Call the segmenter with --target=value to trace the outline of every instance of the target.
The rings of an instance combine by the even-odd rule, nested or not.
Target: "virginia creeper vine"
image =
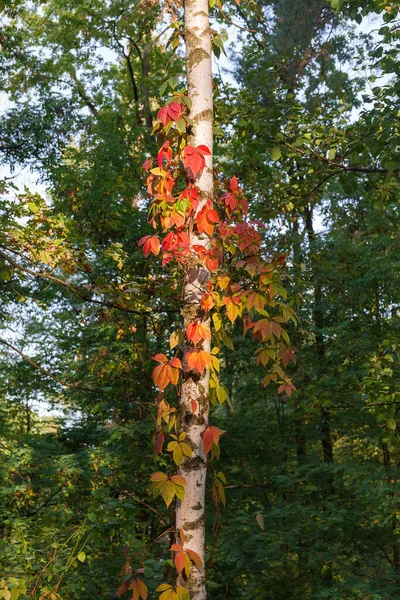
[[[154,498],[160,495],[168,506],[176,499],[175,543],[170,547],[178,575],[176,586],[166,583],[159,585],[160,600],[206,599],[204,511],[207,456],[218,457],[220,437],[224,432],[208,422],[209,402],[230,402],[227,390],[220,381],[220,353],[223,346],[234,349],[224,317],[233,325],[239,317],[243,320],[244,333],[249,332],[260,344],[256,352],[257,362],[270,367],[263,383],[278,383],[278,392],[290,395],[294,386],[281,367],[295,361],[295,351],[282,324],[296,320],[292,309],[284,301],[287,295],[281,279],[285,276],[285,255],[269,257],[262,245],[263,224],[248,218],[248,204],[236,176],[225,182],[215,176],[212,165],[212,108],[211,42],[207,0],[190,0],[185,7],[185,34],[187,59],[188,93],[175,92],[159,112],[154,130],[160,142],[157,159],[148,159],[143,166],[147,174],[147,190],[152,199],[149,212],[150,223],[158,232],[139,241],[145,256],[161,254],[163,267],[174,263],[182,272],[183,324],[170,335],[170,357],[161,352],[153,357],[157,364],[153,372],[154,385],[157,389],[157,428],[154,447],[155,459],[163,451],[164,441],[168,441],[166,448],[178,470],[176,474],[156,472],[151,477]],[[214,471],[213,496],[215,502],[225,503],[225,474]],[[135,577],[134,600],[147,595],[140,578]],[[177,402],[166,390],[176,388]]]

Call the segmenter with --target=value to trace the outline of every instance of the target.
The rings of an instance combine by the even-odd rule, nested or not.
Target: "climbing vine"
[[[154,130],[161,142],[157,158],[148,160],[142,165],[147,174],[147,190],[151,198],[149,220],[156,232],[141,239],[139,243],[145,257],[161,255],[162,267],[173,264],[180,270],[182,286],[194,264],[202,267],[207,275],[199,306],[192,306],[182,325],[171,333],[169,341],[170,354],[159,353],[154,356],[153,382],[158,391],[156,399],[157,419],[154,447],[155,460],[163,453],[165,443],[172,462],[177,467],[192,457],[193,449],[188,442],[179,401],[182,382],[189,378],[197,381],[208,369],[210,374],[210,402],[231,404],[228,391],[220,380],[220,356],[223,346],[234,349],[227,325],[242,319],[244,331],[259,342],[255,361],[268,369],[262,384],[277,383],[279,393],[291,394],[295,386],[284,371],[289,361],[296,363],[296,354],[284,325],[296,319],[293,309],[285,302],[287,295],[283,280],[286,276],[286,255],[272,256],[264,245],[262,236],[263,224],[249,217],[248,203],[236,177],[226,181],[214,174],[214,198],[205,197],[197,183],[206,167],[206,157],[212,154],[206,145],[193,146],[188,143],[187,134],[193,126],[190,116],[191,101],[183,92],[176,92],[159,112]],[[161,496],[168,507],[175,498],[179,503],[184,497],[187,483],[183,475],[156,471],[150,479],[154,498]],[[203,568],[199,554],[185,545],[185,532],[179,528],[175,531],[176,541],[169,549],[175,553],[174,563],[181,582],[190,575],[190,568]],[[220,453],[220,438],[225,432],[204,421],[202,440],[204,456],[218,457]],[[163,584],[159,588],[161,600],[185,599],[187,592],[186,587]],[[225,475],[220,472],[214,475],[213,495],[216,502],[225,504]],[[200,413],[198,403],[194,398],[189,406],[194,417]],[[172,388],[176,391],[175,401],[165,392]],[[136,597],[145,597],[137,585]],[[205,342],[211,342],[210,352],[204,348]]]

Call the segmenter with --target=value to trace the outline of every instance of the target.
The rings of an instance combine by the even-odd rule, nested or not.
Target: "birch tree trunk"
[[[203,448],[202,436],[208,424],[209,402],[209,371],[207,368],[201,375],[190,372],[186,373],[181,390],[180,406],[182,418],[182,430],[187,432],[187,440],[194,453],[179,466],[179,473],[186,479],[185,496],[183,501],[177,501],[176,518],[176,526],[183,529],[185,536],[185,546],[198,553],[202,562],[202,569],[192,565],[190,575],[187,580],[180,576],[179,584],[188,589],[191,600],[206,600],[205,579],[205,492],[207,461]],[[185,31],[188,96],[192,103],[190,116],[194,124],[188,143],[193,146],[206,145],[212,153],[213,135],[212,62],[211,39],[208,11],[208,0],[185,0]],[[210,273],[203,264],[199,264],[197,256],[194,252],[186,270],[182,313],[184,318],[185,326],[194,320],[209,326],[209,321],[201,310],[200,303]],[[212,156],[206,156],[206,166],[198,183],[201,200],[198,211],[213,195],[213,183]],[[207,235],[198,236],[189,225],[190,245],[211,245]],[[210,353],[210,342],[204,340],[202,348]],[[192,400],[197,402],[197,409],[192,414]],[[187,344],[184,353],[189,349]]]

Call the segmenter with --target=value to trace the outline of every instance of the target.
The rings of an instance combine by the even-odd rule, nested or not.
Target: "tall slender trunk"
[[[205,490],[207,462],[203,447],[202,436],[208,424],[209,404],[209,372],[207,368],[201,376],[189,371],[182,384],[180,402],[182,428],[187,434],[187,441],[192,448],[193,454],[180,465],[179,471],[186,481],[184,501],[177,501],[176,518],[176,526],[183,529],[185,536],[185,545],[199,554],[203,565],[200,569],[192,565],[189,578],[179,577],[179,584],[188,589],[191,600],[202,600],[206,599],[205,578]],[[208,0],[185,0],[185,31],[188,96],[192,103],[190,116],[193,121],[193,128],[187,142],[192,146],[205,145],[212,151],[213,137],[212,61],[211,46],[211,34],[208,12]],[[186,325],[195,319],[209,326],[209,320],[205,318],[201,310],[200,302],[210,273],[203,265],[199,264],[197,256],[193,253],[192,259],[186,268],[182,314]],[[201,199],[199,210],[207,199],[212,198],[213,192],[213,177],[211,157],[206,157],[206,167],[198,183]],[[190,242],[192,246],[201,244],[207,247],[210,243],[207,236],[198,236],[189,224]],[[205,341],[202,348],[210,353],[210,342]],[[193,400],[197,402],[197,408],[193,414],[191,406]]]
[[[325,345],[322,331],[324,326],[324,317],[322,309],[322,302],[323,296],[321,282],[318,276],[316,263],[312,256],[315,246],[316,238],[313,223],[313,216],[312,207],[307,207],[305,215],[306,219],[305,223],[310,247],[311,255],[312,275],[314,283],[314,301],[312,310],[315,333],[318,372],[320,379],[324,374],[326,367],[324,364],[325,354]],[[323,463],[330,464],[334,463],[333,445],[331,433],[330,414],[329,408],[321,406],[320,413],[321,442],[323,454]],[[322,569],[322,579],[327,587],[331,587],[333,583],[333,562],[324,562]],[[327,485],[327,489],[332,496],[335,492],[333,474],[328,472]],[[331,540],[327,540],[328,545]]]
[[[322,331],[324,324],[324,316],[321,308],[322,302],[322,293],[321,284],[316,274],[316,267],[315,262],[312,258],[312,265],[314,284],[314,290],[313,319],[315,329],[316,349],[317,354],[319,375],[323,375],[324,365],[323,363],[325,355],[325,346]],[[330,410],[326,407],[322,406],[320,416],[321,438],[324,463],[334,463],[333,447],[330,423]],[[311,253],[314,249],[315,245],[315,233],[313,225],[313,215],[311,206],[306,208],[306,229],[309,241]],[[333,481],[331,487],[333,493]]]

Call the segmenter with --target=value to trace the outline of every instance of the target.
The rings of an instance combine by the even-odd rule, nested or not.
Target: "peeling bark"
[[[207,460],[203,450],[202,436],[208,424],[209,404],[209,371],[207,368],[201,375],[190,372],[186,373],[181,389],[180,408],[182,423],[182,430],[187,432],[187,443],[191,446],[193,453],[191,457],[184,460],[178,471],[186,480],[185,496],[183,501],[177,501],[176,518],[176,526],[183,529],[185,536],[185,545],[199,554],[202,562],[202,569],[192,566],[189,578],[179,577],[179,584],[188,589],[191,600],[206,600],[205,577],[205,526],[204,519]],[[185,22],[186,64],[188,87],[188,96],[192,103],[190,115],[194,125],[187,143],[194,146],[205,145],[212,151],[213,137],[213,118],[211,34],[208,13],[208,0],[185,0]],[[199,263],[194,252],[193,256],[186,269],[182,313],[184,318],[185,326],[196,319],[210,327],[209,319],[201,312],[200,302],[209,278],[209,271]],[[201,199],[198,211],[207,200],[213,196],[212,156],[207,156],[205,169],[198,183]],[[189,225],[190,245],[203,245],[208,247],[210,243],[208,236],[198,236]],[[193,415],[191,408],[191,400],[197,401],[197,409]],[[210,352],[210,342],[203,342],[203,349]],[[187,344],[184,349],[184,356],[188,349]]]

